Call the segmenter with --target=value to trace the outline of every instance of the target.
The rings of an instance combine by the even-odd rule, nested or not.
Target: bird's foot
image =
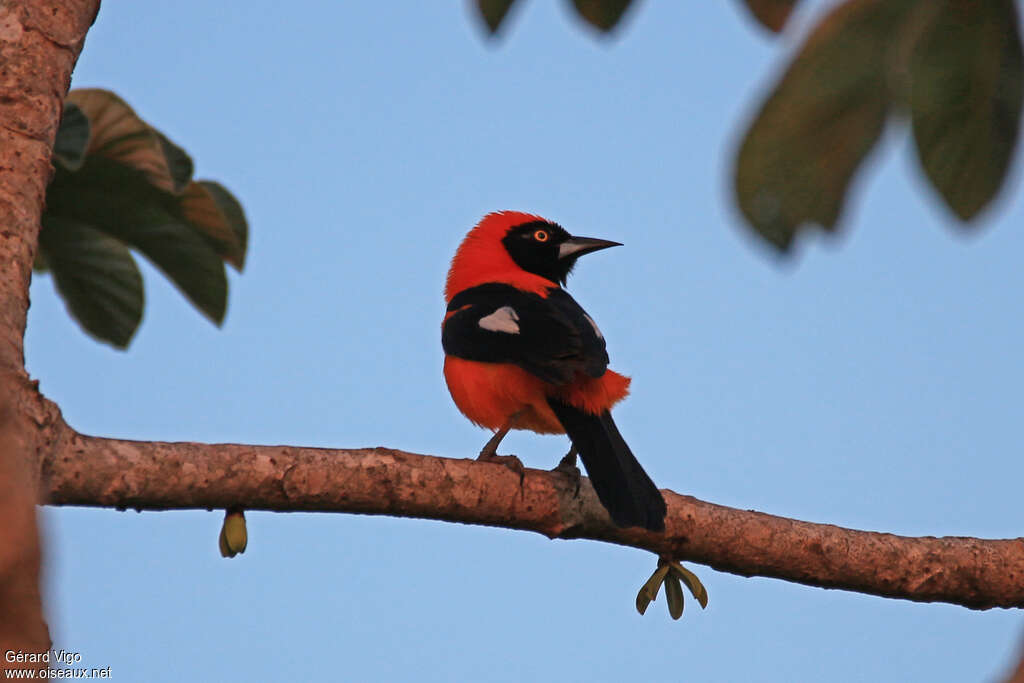
[[[552,471],[561,473],[568,477],[573,487],[573,497],[577,497],[580,489],[582,474],[580,470],[576,464],[577,460],[577,453],[574,447],[560,461]]]
[[[525,475],[525,467],[519,458],[514,455],[499,455],[485,448],[479,455],[477,459],[478,461],[495,463],[503,465],[514,473],[519,475],[520,487],[522,487]]]

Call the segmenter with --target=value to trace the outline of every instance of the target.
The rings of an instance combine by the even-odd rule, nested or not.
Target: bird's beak
[[[570,257],[576,257],[606,248],[617,246],[622,246],[622,244],[617,242],[600,239],[574,236],[563,242],[559,246],[558,256],[560,260]]]

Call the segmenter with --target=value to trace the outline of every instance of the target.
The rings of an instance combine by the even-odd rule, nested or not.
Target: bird
[[[580,474],[575,462],[578,454],[600,501],[616,525],[663,532],[666,509],[664,498],[631,451],[612,418],[611,408],[628,394],[631,379],[608,368],[607,344],[597,324],[563,287],[580,256],[622,244],[610,240],[573,236],[558,224],[534,214],[516,211],[498,211],[485,215],[464,238],[452,259],[445,286],[446,311],[442,322],[443,374],[455,405],[470,421],[495,433],[479,453],[478,460],[502,463],[523,475],[520,459],[496,454],[500,442],[512,428],[545,434],[568,434],[572,447],[555,469],[575,475],[578,488]]]

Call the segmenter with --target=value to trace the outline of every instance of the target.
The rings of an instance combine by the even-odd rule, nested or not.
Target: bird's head
[[[503,281],[528,290],[535,290],[559,283],[563,284],[580,256],[613,246],[621,246],[618,242],[572,235],[557,224],[533,214],[510,211],[489,213],[469,232],[457,251],[448,275],[445,297],[449,300],[459,291],[486,282]]]

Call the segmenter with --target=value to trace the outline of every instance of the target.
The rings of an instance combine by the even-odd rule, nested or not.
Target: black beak
[[[559,251],[558,256],[560,260],[572,257],[577,257],[600,250],[617,246],[622,246],[622,244],[617,242],[600,239],[574,236],[563,242],[559,246]]]

